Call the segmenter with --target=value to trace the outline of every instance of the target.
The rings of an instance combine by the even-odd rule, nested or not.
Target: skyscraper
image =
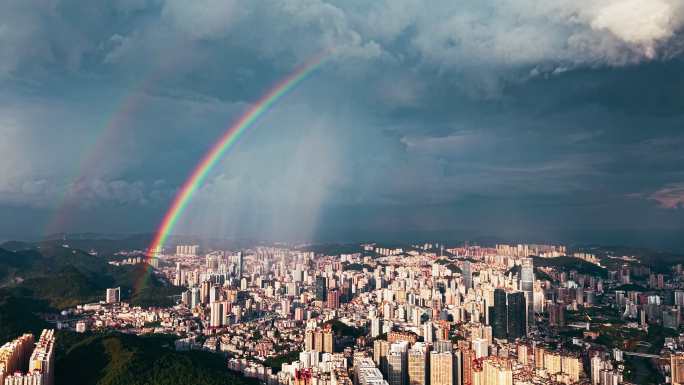
[[[428,363],[427,346],[423,343],[415,343],[408,353],[408,369],[409,385],[428,385]]]
[[[462,274],[463,278],[463,282],[467,291],[468,289],[472,288],[472,273],[471,264],[469,261],[465,261],[463,265]]]
[[[383,333],[382,328],[383,330],[383,318],[379,317],[375,317],[371,319],[371,334],[370,334],[372,338],[375,338],[379,336]]]
[[[520,288],[525,296],[527,319],[527,331],[529,332],[534,325],[534,309],[533,305],[534,279],[534,273],[533,258],[523,258],[521,262],[521,273]]]
[[[491,313],[490,320],[492,328],[492,334],[494,338],[501,339],[507,338],[507,299],[506,292],[502,289],[496,289],[494,292],[494,305],[491,309]]]
[[[494,306],[490,308],[490,318],[493,337],[499,339],[507,339],[512,340],[526,336],[527,326],[526,322],[527,310],[524,292],[515,292],[507,293],[502,289],[496,289],[494,292]]]
[[[54,330],[50,329],[44,329],[34,347],[34,339],[32,334],[25,334],[11,342],[4,344],[0,349],[0,384],[13,385],[25,385],[29,384],[46,385],[52,385],[54,381],[54,343],[55,341]]]
[[[210,305],[210,327],[218,327],[222,326],[223,320],[223,308],[224,304],[221,302],[212,302]]]
[[[239,251],[236,256],[235,260],[236,264],[236,277],[241,278],[243,274],[243,255],[242,251]]]
[[[198,306],[201,302],[200,294],[200,290],[198,287],[194,287],[190,289],[190,308],[194,308]]]
[[[177,286],[181,286],[183,285],[182,272],[182,266],[180,262],[177,262],[176,265],[176,272],[174,280],[174,285]]]
[[[526,335],[526,319],[527,311],[525,298],[525,294],[522,292],[513,292],[507,294],[507,302],[508,300],[507,309],[507,331],[509,340],[513,340],[527,336]]]
[[[671,354],[670,362],[671,368],[671,381],[672,385],[680,385],[684,384],[684,354],[682,353]]]
[[[327,307],[333,309],[335,309],[339,308],[340,302],[340,293],[338,289],[330,289],[327,294]]]
[[[472,376],[473,365],[476,358],[475,353],[465,341],[459,341],[459,350],[461,353],[460,371],[461,375],[461,385],[473,385]]]
[[[455,385],[455,373],[456,365],[453,354],[452,352],[438,352],[434,351],[430,353],[430,385]]]
[[[408,381],[408,342],[404,341],[399,341],[390,345],[390,350],[387,356],[387,377],[389,385],[407,385]]]
[[[388,342],[384,340],[376,339],[373,344],[373,359],[377,366],[379,367],[383,374],[387,375],[387,362],[386,357],[390,346]]]
[[[483,378],[483,383],[486,385],[513,385],[512,368],[511,361],[491,358],[483,361],[483,368],[482,372]]]
[[[316,277],[315,286],[316,300],[322,301],[326,301],[327,299],[327,281],[326,277],[322,276],[318,276]]]
[[[329,353],[333,353],[334,351],[334,338],[332,330],[332,328],[328,328],[323,331],[322,335],[323,341],[323,352]]]

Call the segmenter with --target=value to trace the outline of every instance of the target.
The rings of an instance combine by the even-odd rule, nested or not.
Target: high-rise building
[[[218,286],[214,285],[211,285],[209,289],[209,302],[212,303],[216,302],[220,300],[220,290]]]
[[[336,309],[339,308],[340,304],[340,293],[338,289],[329,289],[327,295],[327,307],[332,309]]]
[[[323,352],[324,348],[323,332],[319,329],[317,329],[314,334],[314,350],[319,352]]]
[[[388,385],[388,381],[384,380],[382,374],[374,364],[373,361],[365,357],[354,363],[354,374],[355,384],[360,385]]]
[[[322,335],[323,341],[323,348],[322,352],[329,353],[333,353],[334,351],[334,336],[331,328],[327,328],[323,331]]]
[[[428,363],[428,352],[426,344],[422,343],[415,343],[408,353],[408,373],[409,385],[428,385],[429,378]]]
[[[434,340],[435,335],[434,331],[434,327],[433,323],[429,321],[428,323],[427,321],[423,327],[423,335],[424,341],[428,343],[432,343]]]
[[[568,355],[564,355],[561,359],[562,372],[567,375],[571,382],[574,383],[579,382],[579,380],[583,370],[581,361],[579,357]]]
[[[476,358],[475,353],[468,345],[464,343],[462,347],[460,345],[459,350],[461,353],[461,379],[462,385],[473,385],[472,374],[473,368]]]
[[[373,344],[373,359],[376,364],[380,369],[383,374],[387,375],[387,360],[386,358],[389,351],[390,345],[387,341],[383,340],[375,340]]]
[[[182,270],[182,266],[180,262],[177,262],[176,265],[176,271],[174,279],[174,285],[177,286],[182,286],[183,284]]]
[[[198,255],[199,247],[198,245],[177,245],[176,248],[176,256],[192,257],[196,257]]]
[[[507,294],[507,325],[508,339],[513,340],[524,337],[526,336],[527,326],[526,318],[527,310],[525,298],[525,294],[522,292],[513,292]]]
[[[543,368],[550,374],[556,374],[562,372],[562,357],[560,353],[551,351],[545,351],[543,357]]]
[[[595,354],[597,355],[592,356],[590,360],[591,379],[592,385],[599,385],[601,381],[601,371],[604,370],[606,361],[602,360],[600,354]]]
[[[244,257],[242,251],[240,251],[236,254],[235,258],[236,268],[236,275],[239,279],[243,276],[244,270],[243,272],[244,264]]]
[[[684,353],[676,353],[671,355],[670,359],[671,375],[671,381],[672,385],[680,385],[684,384]]]
[[[527,334],[527,308],[525,304],[525,293],[519,291],[517,292],[507,293],[502,289],[496,289],[494,292],[494,306],[490,308],[490,318],[492,329],[492,336],[495,338],[512,340],[523,337]]]
[[[438,352],[434,351],[430,353],[430,385],[456,385],[455,380],[456,363],[452,352]]]
[[[32,334],[26,334],[0,347],[0,384],[9,385],[52,385],[54,382],[54,330],[50,329],[44,329],[38,341],[34,347],[34,339]]]
[[[211,286],[211,282],[207,280],[204,280],[200,285],[200,294],[201,304],[205,304],[209,302],[209,297],[210,293],[209,293]]]
[[[315,288],[316,300],[322,301],[326,301],[327,299],[327,281],[326,277],[322,276],[317,276],[316,279],[315,284]]]
[[[315,347],[315,334],[314,330],[310,329],[305,330],[304,343],[304,351],[313,351]]]
[[[511,361],[504,359],[489,358],[483,361],[482,369],[482,385],[513,385],[512,366]]]
[[[190,308],[193,309],[198,306],[201,302],[200,290],[198,287],[194,287],[190,289]]]
[[[389,385],[407,385],[408,381],[408,347],[409,343],[405,341],[399,341],[390,345],[390,349],[387,355],[387,377]]]
[[[304,308],[300,307],[302,306],[297,306],[294,310],[294,320],[297,321],[303,321],[304,319]]]
[[[44,329],[31,356],[27,375],[31,376],[39,374],[43,385],[52,385],[54,382],[54,346],[55,338],[53,329]]]
[[[212,302],[210,305],[210,327],[221,327],[223,323],[223,315],[224,313],[223,308],[224,304],[221,302]]]
[[[626,303],[625,291],[623,290],[616,290],[615,293],[615,303],[618,309],[619,312],[623,311]]]
[[[472,284],[472,269],[471,264],[469,261],[465,261],[463,265],[462,272],[463,282],[467,291],[469,289],[473,287]]]
[[[34,343],[34,338],[32,334],[25,334],[12,341],[6,343],[0,347],[0,384],[4,384],[5,377],[10,375],[15,372],[20,370],[26,366],[28,362],[31,353],[31,349]]]
[[[327,327],[324,329],[306,329],[304,337],[304,351],[315,351],[323,353],[334,353],[334,335],[331,327]]]
[[[120,287],[116,287],[118,288],[107,288],[106,291],[106,303],[108,304],[119,303],[120,301],[120,294],[121,290]]]
[[[530,350],[527,344],[519,344],[516,349],[516,353],[517,361],[522,364],[524,365],[528,365],[529,361],[529,352]]]
[[[507,338],[507,299],[506,292],[502,289],[496,289],[494,292],[494,305],[491,309],[491,313],[490,320],[492,328],[492,334],[494,338],[501,339]]]
[[[371,338],[375,338],[379,336],[383,333],[382,328],[383,330],[383,319],[379,317],[375,317],[371,319]]]
[[[386,357],[387,361],[387,369],[388,373],[387,378],[389,385],[405,385],[404,377],[406,377],[407,368],[404,364],[405,360],[405,354],[401,352],[390,351]]]
[[[534,326],[534,305],[533,307],[534,299],[534,267],[532,258],[523,258],[521,261],[521,269],[520,290],[524,293],[526,306],[527,320],[527,332]]]

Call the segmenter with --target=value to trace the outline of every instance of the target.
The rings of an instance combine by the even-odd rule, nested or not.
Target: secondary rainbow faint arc
[[[329,56],[329,51],[315,57],[302,65],[278,83],[263,96],[245,113],[234,123],[226,131],[204,156],[191,173],[176,195],[170,207],[164,216],[152,242],[148,248],[147,259],[153,258],[158,250],[161,250],[178,220],[187,206],[193,195],[203,183],[209,173],[222,157],[225,152],[237,141],[243,132],[253,125],[258,118],[264,114],[280,99],[323,64]]]

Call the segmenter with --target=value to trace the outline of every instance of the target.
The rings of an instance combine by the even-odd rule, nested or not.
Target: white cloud
[[[684,208],[684,183],[677,183],[668,185],[654,192],[647,197],[648,199],[656,202],[660,207],[668,209],[675,209]]]
[[[387,0],[372,2],[360,0],[203,0],[193,1],[171,0],[120,0],[111,5],[120,18],[130,18],[126,28],[114,27],[109,35],[105,34],[111,12],[90,12],[89,16],[103,19],[82,25],[75,24],[53,0],[10,0],[0,3],[0,73],[10,73],[17,69],[40,68],[48,64],[78,68],[83,57],[103,48],[113,51],[101,53],[103,62],[113,63],[127,55],[133,57],[166,55],[171,60],[183,56],[199,56],[203,60],[241,54],[235,48],[252,51],[286,65],[302,61],[323,49],[335,47],[338,55],[369,60],[390,56],[403,63],[424,63],[446,71],[493,67],[497,72],[503,68],[554,64],[564,68],[601,65],[623,65],[679,53],[677,35],[684,26],[684,3],[679,0],[469,0],[458,2],[450,0],[434,0],[429,5],[416,0]],[[206,40],[219,44],[212,53],[202,52],[201,47]],[[88,26],[105,26],[101,32],[89,33]]]
[[[599,30],[607,30],[623,41],[639,48],[644,56],[650,59],[656,55],[657,45],[674,36],[675,32],[684,25],[684,3],[678,0],[612,0],[603,6],[596,9],[595,14],[591,21],[592,28]]]

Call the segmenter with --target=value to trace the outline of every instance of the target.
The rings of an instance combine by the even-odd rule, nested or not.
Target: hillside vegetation
[[[535,267],[552,267],[562,271],[568,272],[574,270],[582,274],[598,276],[606,278],[608,274],[606,269],[591,263],[575,257],[563,256],[552,258],[543,258],[534,256],[533,261]]]
[[[146,280],[147,284],[143,290],[134,293],[132,289],[143,275],[149,274],[145,265],[113,266],[108,264],[106,259],[75,249],[58,246],[35,249],[23,249],[11,251],[0,248],[0,286],[13,296],[41,300],[54,309],[61,309],[84,303],[103,299],[105,289],[111,287],[122,287],[122,298],[130,301],[134,305],[167,305],[172,304],[170,296],[179,294],[180,289],[171,286],[166,282],[155,277]]]
[[[174,350],[173,338],[164,336],[152,336],[140,337],[132,335],[112,333],[84,336],[73,333],[59,333],[57,337],[56,385],[190,385],[194,384],[213,385],[227,384],[236,385],[258,385],[257,381],[244,378],[240,375],[227,371],[225,355],[201,351],[179,352]]]

